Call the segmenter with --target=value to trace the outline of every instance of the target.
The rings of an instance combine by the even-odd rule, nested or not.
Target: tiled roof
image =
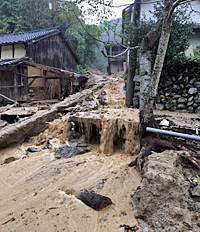
[[[24,58],[10,59],[4,60],[0,60],[0,66],[13,65],[17,64],[24,61],[27,61],[29,59],[26,57],[22,57]]]
[[[60,31],[59,28],[51,28],[47,29],[37,30],[33,31],[25,32],[11,34],[1,35],[0,38],[0,45],[10,44],[15,43],[24,42],[28,42],[37,39],[41,38],[48,35],[53,34]]]

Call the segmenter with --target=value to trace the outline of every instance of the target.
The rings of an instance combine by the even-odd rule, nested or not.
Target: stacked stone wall
[[[200,113],[200,61],[188,61],[183,64],[174,64],[166,68],[162,73],[159,85],[158,96],[155,107],[156,109],[163,110],[194,113]],[[137,77],[137,81],[135,85],[135,96],[139,95],[139,87],[140,83]]]

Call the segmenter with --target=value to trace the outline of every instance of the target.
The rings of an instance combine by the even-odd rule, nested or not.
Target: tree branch
[[[72,2],[70,2],[71,6],[73,12],[75,17],[79,23],[88,35],[97,41],[102,43],[105,44],[105,42],[97,38],[90,34],[86,28],[77,15],[74,8],[72,4]]]
[[[170,10],[168,18],[172,17],[173,11],[174,13],[175,8],[181,4],[190,3],[188,2],[196,1],[194,0],[176,0],[173,4],[171,10]]]

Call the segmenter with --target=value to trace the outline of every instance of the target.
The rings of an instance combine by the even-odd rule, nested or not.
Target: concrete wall
[[[193,34],[192,37],[190,38],[190,42],[191,44],[193,49],[198,45],[200,45],[200,32],[195,32],[194,36]]]
[[[147,18],[147,19],[152,17],[152,14],[148,11],[153,11],[153,6],[156,2],[157,1],[147,0],[141,0],[141,17],[145,12],[145,14]],[[197,24],[199,24],[200,22],[200,14],[196,12],[194,12],[191,14],[193,21]],[[191,2],[192,8],[193,10],[198,11],[200,11],[200,1],[196,0],[197,1]],[[188,11],[191,10],[191,9],[188,9]]]
[[[152,18],[152,13],[149,12],[152,11],[153,11],[153,7],[154,3],[153,4],[151,0],[141,0],[141,17],[143,17],[144,13],[147,19]]]

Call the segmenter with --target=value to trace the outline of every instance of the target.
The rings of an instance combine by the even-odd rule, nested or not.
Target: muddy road
[[[8,147],[0,150],[0,231],[5,232],[9,231],[15,232],[39,231],[56,232],[60,231],[79,232],[94,232],[139,231],[143,232],[190,231],[200,231],[200,171],[184,157],[189,151],[181,151],[167,150],[161,153],[155,152],[146,159],[142,172],[137,164],[133,167],[127,166],[140,151],[137,129],[139,120],[137,109],[127,109],[124,104],[125,99],[121,91],[124,84],[122,74],[118,74],[109,78],[109,81],[100,89],[92,93],[72,106],[62,106],[62,110],[57,111],[54,121],[48,123],[47,129],[36,136],[29,138],[23,143]],[[200,127],[199,115],[183,114],[157,111],[156,116],[158,120],[165,118],[175,125],[195,127]],[[88,206],[77,198],[77,194],[85,190],[99,194],[110,198],[113,203],[101,210],[97,211]],[[69,147],[74,153],[74,147],[81,149],[81,152],[68,158],[62,156],[62,147]],[[93,77],[93,81],[105,82],[105,78],[97,73]]]

